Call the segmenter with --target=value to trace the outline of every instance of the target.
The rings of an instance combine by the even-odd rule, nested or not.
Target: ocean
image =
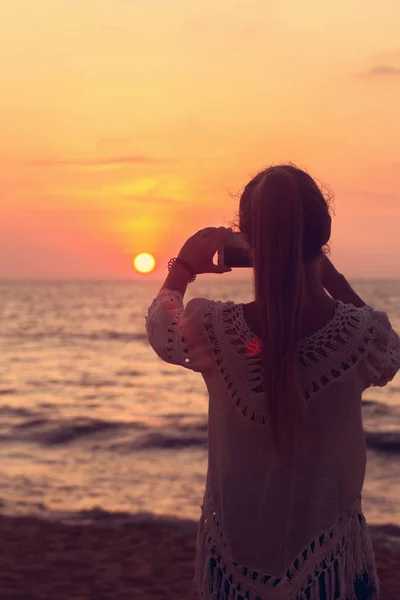
[[[32,515],[69,522],[117,519],[136,520],[162,518],[194,521],[199,517],[205,481],[207,458],[207,394],[202,375],[162,362],[148,344],[144,327],[147,310],[161,283],[144,280],[128,282],[0,282],[0,443],[2,458],[0,469],[0,512],[9,515]],[[387,532],[399,531],[400,518],[400,374],[387,387],[368,390],[364,395],[363,414],[368,452],[367,474],[363,494],[364,511],[369,522]],[[388,313],[395,328],[400,332],[400,281],[371,281],[353,281],[356,290],[369,304]],[[252,299],[252,280],[236,281],[216,276],[215,280],[199,280],[189,286],[185,302],[195,295],[247,303]]]

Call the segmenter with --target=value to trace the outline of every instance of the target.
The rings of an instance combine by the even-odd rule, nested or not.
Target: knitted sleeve
[[[392,380],[400,368],[400,339],[397,333],[393,329],[386,313],[371,310],[372,336],[368,346],[368,350],[362,366],[362,370],[364,389],[373,386],[378,386],[383,387]]]
[[[145,324],[148,340],[153,349],[162,360],[171,364],[179,365],[197,372],[205,372],[211,369],[213,365],[211,345],[204,324],[206,312],[212,310],[215,302],[205,298],[195,298],[190,300],[184,308],[183,303],[183,297],[178,291],[163,289],[153,300],[150,306],[145,320]]]

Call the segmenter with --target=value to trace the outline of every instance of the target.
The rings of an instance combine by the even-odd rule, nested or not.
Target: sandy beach
[[[150,599],[167,600],[177,599],[193,600],[197,597],[192,584],[195,552],[195,533],[173,525],[152,523],[123,526],[112,526],[105,524],[79,525],[67,525],[43,521],[35,518],[1,517],[0,522],[1,549],[0,560],[0,599],[5,600],[146,600]],[[376,540],[375,545],[378,566],[381,579],[381,600],[398,600],[400,596],[400,552]]]

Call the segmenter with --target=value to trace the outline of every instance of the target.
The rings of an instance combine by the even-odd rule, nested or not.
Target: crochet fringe
[[[201,600],[237,600],[238,596],[242,596],[249,600],[320,600],[320,573],[325,572],[326,600],[357,600],[354,589],[355,580],[368,572],[368,583],[377,590],[374,599],[379,597],[379,582],[376,571],[374,553],[365,518],[360,512],[352,515],[345,528],[334,528],[325,534],[325,540],[320,544],[319,539],[315,540],[314,552],[309,546],[306,552],[301,554],[297,561],[299,566],[292,564],[285,575],[279,578],[273,577],[268,578],[249,569],[245,576],[243,567],[231,567],[219,551],[219,546],[214,536],[204,511],[199,524],[197,543],[197,550],[195,580],[196,587]],[[210,563],[211,559],[217,560],[217,564],[213,576]],[[338,567],[338,590],[336,585],[335,562]],[[315,561],[310,558],[309,551],[319,557]],[[260,592],[260,584],[265,584],[265,591]],[[252,582],[258,582],[257,589],[252,586]],[[325,551],[325,543],[330,538]]]

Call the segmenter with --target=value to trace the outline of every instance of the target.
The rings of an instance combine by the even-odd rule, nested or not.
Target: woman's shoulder
[[[357,308],[353,305],[330,299],[323,303],[307,306],[304,313],[301,338],[303,342],[307,342],[317,339],[321,340],[324,336],[331,337],[332,333],[347,330],[349,334],[354,333],[355,329],[360,330],[368,326],[371,321],[376,318],[375,313],[370,307]],[[262,334],[261,317],[260,310],[256,302],[249,302],[251,303],[236,305],[238,308],[250,330],[259,338]]]
[[[345,304],[341,302],[340,303],[341,310],[340,311],[342,319],[360,330],[369,338],[373,340],[378,337],[387,337],[392,330],[392,326],[388,314],[384,311],[376,309],[370,305],[367,304],[362,307],[356,307],[352,304]]]
[[[240,305],[230,300],[216,300],[205,297],[194,297],[189,300],[186,304],[185,309],[185,313],[188,315],[199,309],[209,310],[211,309],[220,310],[224,308],[232,309],[236,306],[240,306]]]

